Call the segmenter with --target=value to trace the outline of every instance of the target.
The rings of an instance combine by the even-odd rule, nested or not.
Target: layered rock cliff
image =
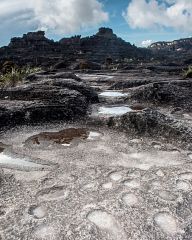
[[[76,36],[69,38],[64,38],[57,42],[56,42],[45,37],[45,32],[41,31],[35,32],[30,32],[23,35],[23,37],[12,38],[10,43],[8,46],[0,48],[0,61],[10,60],[20,65],[26,65],[24,64],[35,65],[42,65],[49,66],[63,60],[72,62],[79,59],[84,59],[101,63],[105,62],[106,58],[110,58],[113,60],[119,60],[125,58],[145,58],[146,52],[145,50],[140,49],[133,45],[117,37],[110,28],[100,28],[98,33],[90,37],[81,38],[81,36]]]
[[[191,64],[192,62],[192,38],[184,38],[186,39],[181,39],[167,42],[163,41],[154,43],[149,46],[149,49],[152,50],[156,57],[157,56],[163,56],[175,60],[173,59],[177,59],[178,62],[182,60],[187,64]],[[179,55],[179,60],[178,58]]]

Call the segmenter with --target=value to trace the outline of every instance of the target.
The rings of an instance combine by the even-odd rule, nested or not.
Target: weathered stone
[[[1,89],[0,92],[0,124],[1,128],[8,125],[13,125],[20,124],[43,121],[56,120],[71,120],[75,118],[83,117],[86,113],[88,106],[90,102],[97,102],[98,98],[97,94],[88,86],[84,83],[80,81],[81,80],[74,75],[69,73],[63,73],[59,74],[53,75],[40,76],[40,78],[38,74],[34,75],[35,81],[29,82],[19,86],[12,88]],[[73,77],[78,79],[78,81],[72,79]],[[64,76],[68,77],[66,80]]]
[[[166,81],[151,83],[137,88],[133,90],[132,97],[133,99],[137,99],[155,103],[167,104],[177,106],[177,107],[181,106],[185,109],[189,109],[188,110],[192,109],[192,93],[191,95],[192,87],[192,81],[188,80],[173,81],[175,80],[171,81]]]
[[[12,38],[10,44],[6,47],[0,48],[0,63],[9,60],[21,66],[25,65],[40,66],[46,67],[53,66],[53,69],[60,69],[69,67],[73,63],[77,60],[81,60],[82,59],[89,62],[88,68],[101,69],[101,67],[94,62],[105,63],[106,58],[110,58],[113,60],[136,57],[137,58],[143,58],[149,50],[142,50],[130,44],[119,38],[113,33],[112,29],[105,28],[101,28],[97,34],[91,37],[81,38],[81,36],[76,36],[69,38],[62,38],[59,42],[55,42],[46,38],[44,31],[32,32],[28,33],[19,38]],[[78,69],[82,69],[78,65]]]
[[[159,112],[155,110],[149,109],[145,109],[142,111],[134,112],[130,112],[120,117],[114,117],[109,120],[108,125],[111,127],[116,127],[125,130],[130,133],[131,132],[135,134],[153,136],[162,136],[166,138],[171,141],[176,141],[178,140],[184,144],[187,143],[191,146],[192,140],[192,129],[190,125],[183,125],[183,123],[173,118]]]

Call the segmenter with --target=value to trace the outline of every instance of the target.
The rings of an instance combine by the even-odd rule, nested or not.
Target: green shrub
[[[187,78],[192,78],[192,67],[191,65],[188,69],[188,71],[187,69],[184,73],[184,77]]]
[[[0,86],[3,87],[13,87],[22,82],[23,82],[24,78],[30,74],[33,73],[37,72],[41,70],[40,68],[32,68],[28,67],[22,68],[17,68],[13,67],[10,72],[0,74]]]

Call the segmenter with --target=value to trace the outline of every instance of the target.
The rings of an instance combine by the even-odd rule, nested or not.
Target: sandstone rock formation
[[[45,74],[38,73],[40,74],[31,75],[27,78],[28,82],[19,86],[15,87],[2,89],[0,91],[0,124],[1,128],[8,125],[12,125],[30,123],[42,121],[57,120],[72,120],[76,118],[80,118],[85,115],[88,107],[89,103],[93,103],[98,101],[97,94],[88,86],[77,77],[75,75],[68,73],[52,74],[44,73]]]
[[[167,59],[176,60],[177,63],[181,62],[185,64],[192,64],[192,38],[184,38],[186,39],[181,39],[168,42],[163,41],[161,42],[156,42],[150,45],[149,47],[150,51],[151,49],[155,55],[156,56],[165,57],[165,55]],[[178,58],[178,53],[180,57]]]
[[[10,43],[8,46],[0,48],[0,63],[5,61],[10,60],[19,65],[27,65],[25,64],[36,66],[51,66],[59,63],[61,64],[54,67],[56,68],[60,68],[69,66],[71,62],[78,60],[86,60],[95,62],[104,63],[106,59],[110,58],[113,60],[117,60],[125,58],[145,58],[150,50],[143,50],[136,47],[118,37],[113,33],[112,29],[106,28],[100,28],[98,33],[90,37],[81,38],[81,36],[76,36],[69,38],[64,38],[57,42],[55,42],[45,37],[45,32],[41,31],[35,32],[30,32],[23,35],[23,37],[12,38]]]
[[[192,129],[190,125],[184,125],[179,121],[167,115],[155,110],[151,109],[145,109],[142,111],[130,112],[118,118],[111,118],[108,124],[111,127],[113,127],[127,131],[129,133],[137,134],[141,136],[147,135],[145,136],[160,137],[168,138],[170,142],[174,142],[178,141],[183,147],[191,149],[192,135]]]
[[[154,103],[169,105],[180,107],[189,111],[191,111],[192,109],[192,96],[191,92],[192,88],[192,81],[188,80],[179,80],[175,81],[173,80],[169,82],[167,81],[166,81],[150,83],[145,85],[145,81],[142,86],[135,88],[132,94],[132,98],[137,99],[141,100],[139,101],[144,101]]]

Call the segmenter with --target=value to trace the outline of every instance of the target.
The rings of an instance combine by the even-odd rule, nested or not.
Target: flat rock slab
[[[28,173],[23,169],[4,168],[0,174],[1,182],[1,192],[0,199],[1,203],[0,212],[1,235],[2,239],[62,239],[66,237],[70,239],[101,239],[105,240],[134,239],[159,239],[190,239],[189,223],[192,215],[191,203],[192,165],[190,161],[189,153],[182,150],[172,151],[176,146],[167,145],[164,141],[157,142],[163,149],[155,148],[154,139],[143,137],[142,141],[137,141],[126,134],[112,130],[87,127],[85,131],[100,133],[93,135],[94,139],[85,138],[79,139],[77,144],[70,146],[64,146],[58,142],[51,141],[45,146],[40,145],[32,148],[30,144],[23,144],[27,139],[31,139],[42,132],[50,132],[55,133],[70,129],[82,129],[82,126],[61,124],[59,125],[53,124],[42,127],[38,126],[28,127],[23,127],[8,131],[1,135],[0,141],[10,146],[15,153],[24,154],[31,158],[40,158],[42,163],[48,161],[53,164],[57,163],[58,167],[41,171],[31,169]]]

